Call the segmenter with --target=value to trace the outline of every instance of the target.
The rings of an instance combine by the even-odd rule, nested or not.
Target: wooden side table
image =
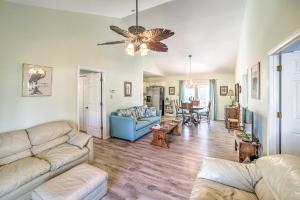
[[[249,159],[250,160],[254,158],[258,158],[259,157],[259,153],[261,146],[261,144],[253,142],[246,142],[241,139],[238,135],[239,131],[234,131],[235,139],[235,151],[238,151],[239,161],[240,162],[244,162],[245,159]]]

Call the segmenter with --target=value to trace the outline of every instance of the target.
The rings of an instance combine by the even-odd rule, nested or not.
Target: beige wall
[[[228,73],[224,73],[222,74],[200,74],[191,76],[192,79],[197,80],[202,80],[208,82],[209,79],[216,79],[217,89],[217,108],[218,112],[217,119],[220,120],[224,120],[224,108],[225,106],[230,104],[230,100],[228,97],[224,96],[220,96],[219,93],[220,86],[229,86],[229,89],[234,89],[235,80],[234,79],[234,74]],[[165,86],[166,93],[165,97],[173,99],[179,99],[179,81],[182,80],[187,80],[187,76],[167,76],[165,77],[146,78],[145,81],[148,82],[158,82]],[[175,87],[175,95],[169,95],[168,91],[169,87]]]
[[[269,90],[268,65],[269,65],[267,52],[277,45],[295,31],[300,28],[300,0],[248,0],[245,13],[244,22],[238,55],[235,76],[237,82],[242,83],[242,75],[249,71],[250,67],[259,61],[261,62],[261,99],[257,100],[251,98],[250,89],[251,84],[249,87],[249,97],[248,104],[249,108],[257,113],[260,117],[258,128],[262,137],[265,153],[268,153],[267,116],[268,118],[268,94]]]
[[[106,87],[104,93],[106,97],[106,107],[107,115],[111,112],[119,108],[143,104],[143,69],[157,73],[159,71],[149,58],[145,58],[127,56],[125,52],[125,45],[120,45],[100,47],[95,44],[122,38],[108,29],[111,24],[127,27],[121,20],[117,19],[92,15],[74,13],[12,4],[0,1],[0,92],[0,132],[11,130],[24,128],[48,121],[54,120],[65,119],[77,122],[77,69],[78,65],[85,66],[90,68],[101,69],[104,73]],[[51,97],[21,97],[22,85],[22,63],[28,63],[49,66],[53,66],[53,92]],[[133,96],[124,98],[123,93],[123,81],[129,81],[133,82]],[[111,97],[110,90],[117,91]],[[107,127],[108,125],[108,118],[106,115]]]

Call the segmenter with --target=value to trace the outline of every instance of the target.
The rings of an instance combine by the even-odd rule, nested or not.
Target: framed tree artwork
[[[226,96],[228,93],[228,86],[220,86],[220,96]]]
[[[175,87],[169,87],[169,95],[175,95]]]
[[[52,96],[52,67],[48,67],[44,66],[29,64],[23,64],[23,68],[22,79],[23,77],[22,84],[22,96],[27,97]]]
[[[251,67],[251,97],[255,99],[260,99],[260,62],[257,63],[257,64]]]
[[[124,96],[127,97],[131,97],[132,95],[132,82],[129,82],[125,81],[124,84]]]

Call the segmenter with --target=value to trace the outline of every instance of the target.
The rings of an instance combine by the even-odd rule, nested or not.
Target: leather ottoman
[[[108,177],[107,173],[103,171],[98,168],[85,163],[77,166],[62,174],[48,181],[37,188],[32,192],[32,200],[98,200],[102,198],[107,192],[107,181]]]

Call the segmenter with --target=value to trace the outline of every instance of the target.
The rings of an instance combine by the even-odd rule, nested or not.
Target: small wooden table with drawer
[[[234,131],[235,141],[235,151],[238,151],[239,158],[239,162],[244,162],[244,160],[248,158],[250,160],[254,158],[258,158],[259,157],[260,147],[261,149],[261,144],[254,142],[247,142],[242,140],[238,135],[241,132],[239,131]]]

